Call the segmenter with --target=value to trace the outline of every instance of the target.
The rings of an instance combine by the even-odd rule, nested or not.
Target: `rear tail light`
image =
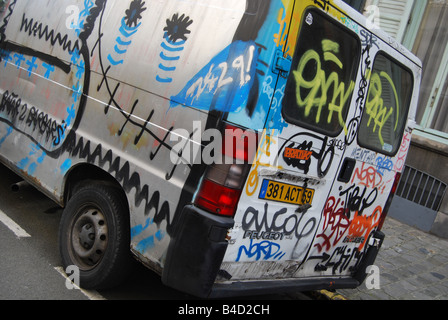
[[[378,229],[379,230],[381,230],[385,221],[386,218],[395,194],[399,184],[401,177],[401,173],[396,173],[394,183],[391,190],[390,194],[383,209],[381,217],[379,222]]]
[[[249,162],[254,158],[257,146],[257,136],[255,132],[245,131],[239,128],[226,124],[224,128],[225,136],[222,149],[223,158],[222,163],[216,163],[211,165],[206,172],[194,201],[195,205],[212,213],[220,215],[233,217],[235,213],[241,194],[245,182],[251,166]]]

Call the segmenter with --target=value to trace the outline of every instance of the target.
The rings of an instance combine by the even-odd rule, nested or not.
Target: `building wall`
[[[420,94],[419,110],[417,116],[417,127],[412,137],[412,142],[406,165],[412,167],[436,178],[448,184],[448,71],[448,29],[446,25],[448,14],[448,0],[402,0],[398,1],[386,0],[367,0],[364,7],[364,15],[371,17],[372,6],[378,8],[380,27],[393,36],[422,60],[423,64],[422,88]],[[428,231],[442,237],[448,238],[448,194],[445,194],[439,211],[435,213],[435,220],[433,215],[427,215],[432,225]],[[393,210],[408,210],[403,215],[409,215],[409,206],[403,209],[397,204]],[[424,220],[425,216],[419,217]]]
[[[407,165],[422,171],[440,180],[446,184],[448,184],[448,145],[426,138],[414,135],[412,141],[410,152],[407,161]],[[443,200],[429,231],[436,235],[444,238],[448,238],[448,195],[445,193]],[[430,215],[427,219],[433,219]]]

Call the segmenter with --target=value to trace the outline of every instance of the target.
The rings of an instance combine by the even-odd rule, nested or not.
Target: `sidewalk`
[[[448,240],[442,239],[409,226],[391,218],[387,218],[383,228],[386,238],[375,263],[380,269],[380,289],[367,290],[365,283],[355,290],[338,290],[337,292],[349,300],[448,300]]]

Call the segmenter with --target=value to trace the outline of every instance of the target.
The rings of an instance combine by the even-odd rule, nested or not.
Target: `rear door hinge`
[[[287,78],[290,72],[290,70],[292,66],[292,62],[291,58],[284,58],[282,50],[277,50],[275,54],[274,61],[272,68],[273,73],[278,74],[283,77]]]

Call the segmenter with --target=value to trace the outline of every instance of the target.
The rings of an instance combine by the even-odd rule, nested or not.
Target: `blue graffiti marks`
[[[147,237],[137,243],[136,248],[137,251],[143,254],[147,251],[155,247],[156,241],[161,241],[165,238],[165,234],[162,230],[158,230],[155,234]],[[145,221],[145,225],[137,225],[131,228],[131,239],[133,240],[140,235],[150,227],[154,224],[154,219],[149,218]]]
[[[144,226],[142,225],[138,225],[136,226],[131,229],[131,239],[135,238],[148,228],[148,227],[154,223],[153,219],[149,218],[146,221]]]
[[[121,35],[117,37],[115,46],[114,47],[114,52],[108,55],[107,59],[113,66],[119,65],[124,63],[124,59],[121,57],[127,52],[127,48],[132,42],[130,39],[132,35],[133,35],[137,32],[139,27],[140,27],[141,23],[140,23],[133,27],[128,26],[124,17],[121,22],[121,26],[119,30]]]
[[[132,1],[128,10],[126,10],[125,15],[121,20],[121,24],[119,30],[120,35],[116,38],[116,42],[112,53],[108,55],[107,60],[114,66],[120,65],[124,63],[123,55],[127,54],[127,47],[132,44],[132,36],[136,34],[141,25],[140,21],[142,18],[141,14],[148,8],[144,8],[145,2],[139,0]]]
[[[42,164],[46,156],[47,156],[45,152],[41,150],[40,146],[36,144],[33,143],[29,146],[31,150],[28,155],[28,156],[24,158],[18,162],[17,167],[21,170],[26,171],[29,175],[33,176],[34,175],[36,170],[40,164]],[[31,159],[35,158],[34,161]]]
[[[194,22],[188,16],[182,15],[174,14],[172,18],[166,20],[167,24],[164,29],[165,33],[161,45],[162,50],[160,54],[161,62],[159,65],[159,71],[156,77],[156,80],[161,83],[170,83],[174,80],[168,75],[177,69],[174,63],[180,59],[180,53],[184,50],[184,46],[187,40],[187,35],[192,32],[187,28]]]
[[[286,253],[281,251],[281,248],[279,244],[269,241],[263,241],[259,243],[255,243],[251,238],[248,248],[243,244],[239,249],[238,254],[236,262],[239,262],[244,253],[248,258],[255,258],[256,262],[262,259],[266,261],[271,259],[276,260],[280,260],[284,257]]]
[[[143,254],[148,250],[149,250],[155,247],[155,241],[154,236],[150,236],[150,237],[144,239],[137,244],[136,249],[139,252]]]
[[[28,59],[22,54],[18,53],[12,54],[11,52],[4,50],[0,50],[0,55],[4,63],[5,69],[9,63],[17,67],[18,70],[21,69],[25,70],[27,72],[27,76],[30,77],[34,74],[37,74],[38,69],[43,69],[44,73],[44,78],[49,79],[52,74],[55,70],[55,66],[45,62],[39,63],[36,57],[32,57]]]
[[[13,131],[13,127],[11,126],[9,127],[8,128],[6,134],[4,136],[0,138],[0,148],[1,148],[6,139],[10,136]]]
[[[161,45],[162,49],[164,50],[160,53],[160,57],[162,61],[159,65],[159,74],[157,74],[156,79],[158,82],[165,83],[170,83],[174,80],[168,76],[170,72],[176,71],[176,67],[171,64],[180,59],[179,53],[184,49],[185,40],[182,40],[174,42],[170,42],[168,39],[167,34],[165,34],[164,41]]]
[[[382,177],[385,173],[385,171],[389,172],[393,170],[393,166],[394,166],[393,162],[389,157],[385,157],[379,156],[376,160],[377,171]]]
[[[60,173],[63,175],[65,175],[72,166],[72,160],[70,159],[68,159],[64,161],[60,167]]]
[[[175,107],[181,105],[185,107],[189,106],[195,108],[202,110],[215,110],[232,113],[237,112],[246,106],[248,99],[250,90],[254,81],[256,69],[256,63],[252,63],[257,60],[258,51],[253,41],[236,41],[230,45],[209,62],[186,86],[178,95],[171,98],[171,107]]]

